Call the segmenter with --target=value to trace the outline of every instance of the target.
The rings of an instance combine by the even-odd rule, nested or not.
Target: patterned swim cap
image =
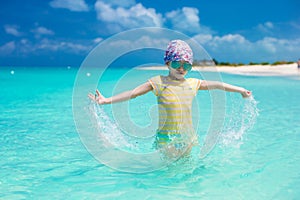
[[[172,61],[185,61],[191,64],[193,63],[193,53],[189,45],[185,42],[181,40],[172,40],[168,45],[165,54],[164,59],[165,63]]]

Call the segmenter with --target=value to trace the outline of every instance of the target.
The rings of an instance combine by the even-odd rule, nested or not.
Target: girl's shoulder
[[[190,78],[186,79],[188,84],[197,90],[199,89],[201,84],[202,80],[197,78]]]
[[[201,82],[201,79],[195,78],[187,78],[186,81],[190,83],[196,82],[197,84],[200,80]]]
[[[149,79],[152,83],[153,82],[159,84],[160,83],[161,84],[163,82],[164,78],[164,76],[160,75],[152,77]]]

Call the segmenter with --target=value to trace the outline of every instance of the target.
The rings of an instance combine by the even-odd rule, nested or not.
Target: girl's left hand
[[[247,90],[245,90],[241,92],[241,95],[244,97],[242,98],[247,98],[251,96],[252,94],[252,92]]]
[[[99,105],[105,104],[107,99],[100,93],[98,89],[96,90],[96,94],[94,94],[90,93],[88,96],[90,99],[96,103],[101,104]]]

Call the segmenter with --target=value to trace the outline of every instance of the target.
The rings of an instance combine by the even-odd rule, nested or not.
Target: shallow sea
[[[199,151],[192,152],[192,158],[182,159],[162,169],[146,173],[131,173],[118,171],[103,164],[87,151],[75,126],[73,115],[73,96],[74,82],[79,69],[69,68],[0,67],[0,155],[0,199],[300,199],[300,116],[300,77],[266,77],[220,74],[222,81],[245,87],[252,91],[257,105],[249,105],[259,110],[259,115],[248,122],[242,120],[245,113],[249,112],[249,108],[244,108],[248,100],[242,99],[239,94],[225,94],[225,128],[213,150],[201,159],[197,156]],[[156,75],[166,75],[167,71],[153,71],[118,69],[110,69],[103,75],[99,87],[104,95],[108,96],[124,89],[129,89]],[[197,98],[198,108],[195,117],[200,146],[195,148],[200,149],[210,125],[214,123],[211,118],[214,109],[211,92],[198,92]],[[137,127],[152,123],[154,113],[155,96],[151,93],[129,102],[130,118]],[[103,110],[109,118],[114,119],[113,107],[104,106]],[[193,72],[188,76],[201,78],[198,72]],[[85,75],[89,77],[95,76],[92,72]],[[212,72],[206,77],[216,77]],[[83,83],[82,87],[90,87]],[[91,92],[96,88],[90,88]]]

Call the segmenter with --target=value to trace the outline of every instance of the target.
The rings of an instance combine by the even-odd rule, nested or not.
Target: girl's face
[[[181,65],[175,67],[177,67],[177,68],[176,70],[173,66],[172,68],[172,62],[169,62],[167,65],[169,69],[169,74],[177,79],[184,79],[184,78],[188,71],[186,67],[184,66],[188,64],[184,61],[180,61]]]

